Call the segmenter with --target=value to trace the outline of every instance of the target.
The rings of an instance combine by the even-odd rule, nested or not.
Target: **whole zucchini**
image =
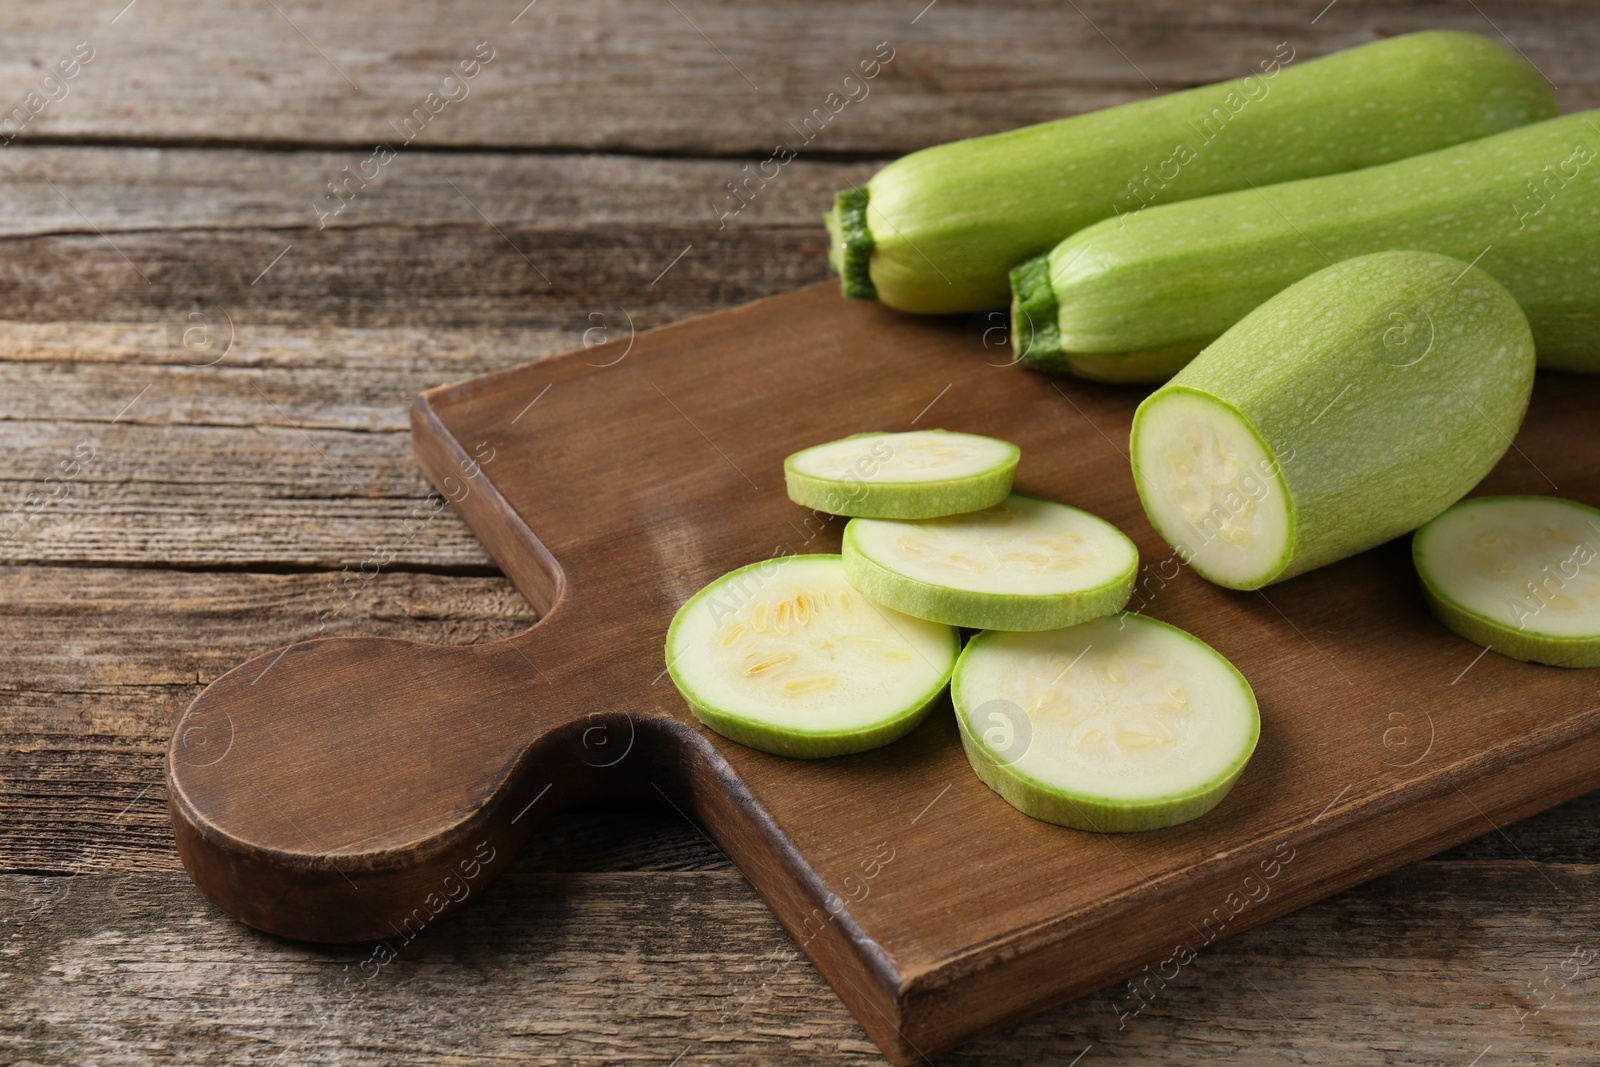
[[[873,298],[907,312],[948,313],[1006,306],[1009,269],[1095,221],[1162,203],[1379,164],[1466,141],[1556,115],[1553,92],[1540,74],[1511,50],[1481,37],[1451,31],[1403,35],[1297,65],[1287,43],[1242,79],[1179,92],[1075,117],[917,151],[884,167],[865,186],[841,192],[827,220],[833,241],[830,256],[847,296]]]
[[[1421,249],[1474,262],[1512,292],[1529,318],[1541,367],[1595,373],[1600,367],[1600,110],[1558,118],[1378,167],[1154,207],[1134,217],[1095,224],[1013,271],[1013,346],[1019,358],[1035,367],[1112,381],[1161,381],[1176,372],[1199,350],[1283,287],[1343,258],[1393,248]]]

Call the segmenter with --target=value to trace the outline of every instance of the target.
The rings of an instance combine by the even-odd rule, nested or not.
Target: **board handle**
[[[640,760],[636,719],[625,712],[574,707],[533,663],[547,620],[515,638],[477,646],[451,647],[372,637],[325,638],[302,642],[251,660],[212,682],[179,719],[165,761],[172,821],[183,865],[201,892],[225,911],[254,927],[303,941],[344,942],[408,936],[474,897],[505,866],[539,818],[563,806],[619,791],[618,779]]]

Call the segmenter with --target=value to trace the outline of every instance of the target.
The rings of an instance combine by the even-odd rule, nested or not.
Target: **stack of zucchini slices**
[[[794,555],[741,567],[709,584],[681,608],[669,629],[666,652],[670,674],[699,720],[725,737],[768,752],[805,759],[859,752],[893,742],[920,724],[949,685],[965,752],[979,777],[1015,808],[1050,823],[1103,832],[1151,829],[1193,819],[1221,801],[1249,759],[1259,734],[1259,714],[1250,686],[1233,666],[1197,638],[1166,624],[1124,612],[1140,563],[1135,545],[1113,525],[1076,507],[1011,492],[1020,451],[1010,443],[976,435],[933,430],[859,435],[797,451],[784,463],[789,496],[800,505],[849,518],[839,555]],[[978,631],[962,648],[961,630]]]

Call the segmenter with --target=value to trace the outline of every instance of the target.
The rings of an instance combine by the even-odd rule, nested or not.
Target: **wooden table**
[[[0,160],[0,455],[0,618],[0,1061],[37,1063],[577,1062],[875,1063],[874,1048],[715,846],[671,809],[607,808],[558,816],[477,904],[408,944],[315,949],[251,932],[202,902],[180,869],[167,822],[161,756],[174,719],[205,683],[251,654],[314,635],[368,633],[468,644],[515,632],[534,618],[422,476],[410,455],[405,406],[423,388],[788,289],[827,276],[821,214],[834,190],[913,148],[1239,74],[1286,40],[1304,57],[1407,30],[1446,26],[1509,38],[1554,82],[1565,111],[1600,106],[1600,14],[1565,3],[1262,4],[943,2],[716,4],[701,0],[374,5],[89,3],[12,6],[1,15],[0,114],[17,107]],[[1210,949],[1133,1019],[1127,988],[1110,989],[969,1045],[944,1063],[1045,1063],[1570,1063],[1592,1057],[1600,1034],[1600,897],[1594,795],[1395,873]],[[843,79],[885,41],[895,57],[863,93]],[[744,183],[780,141],[801,150],[773,179]],[[474,77],[445,83],[464,60]]]

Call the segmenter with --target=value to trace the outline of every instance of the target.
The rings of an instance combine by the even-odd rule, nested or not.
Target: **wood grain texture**
[[[777,227],[820,228],[822,211],[838,188],[866,181],[890,155],[863,162],[817,161],[803,157],[785,164],[779,177],[743,190],[742,205],[730,196],[726,184],[746,179],[743,161],[592,154],[530,155],[480,151],[423,152],[398,158],[375,179],[348,188],[341,211],[313,206],[328,196],[324,184],[363,157],[349,150],[130,148],[31,145],[19,140],[0,153],[0,178],[9,194],[0,207],[0,237],[157,231],[269,229],[313,231],[359,227],[450,227],[490,233],[485,217],[502,227],[559,231],[707,227],[711,229]]]
[[[251,331],[267,327],[407,327],[417,339],[424,329],[534,329],[569,331],[565,348],[604,329],[643,329],[822,279],[828,272],[821,213],[838,187],[870,177],[874,164],[793,161],[738,209],[726,185],[743,178],[740,161],[647,160],[613,156],[520,156],[490,153],[423,153],[401,157],[358,191],[339,215],[319,216],[313,204],[321,185],[352,159],[349,153],[38,147],[15,143],[0,155],[0,180],[17,193],[0,210],[0,289],[7,293],[6,319],[37,324],[126,322],[131,343],[145,325],[155,346],[133,357],[206,366],[224,347],[182,347],[186,329],[210,325],[210,337],[234,336],[227,364],[248,366]],[[410,346],[442,350],[438,335]]]
[[[378,1064],[403,1059],[474,1065],[512,1061],[587,1065],[684,1062],[872,1065],[883,1061],[736,871],[632,873],[571,870],[568,834],[557,832],[543,849],[536,838],[514,868],[468,909],[411,940],[324,950],[275,940],[193,905],[191,888],[181,874],[99,874],[76,879],[0,876],[0,989],[8,1009],[0,1029],[0,1056],[14,1063],[187,1064]],[[1428,1063],[1586,1063],[1595,1042],[1592,977],[1562,989],[1551,979],[1577,946],[1595,949],[1594,867],[1533,866],[1519,861],[1470,864],[1427,860],[1206,950],[1121,1026],[1135,999],[1125,986],[1111,987],[937,1059],[951,1067],[1072,1062],[1132,1065],[1391,1065]],[[597,827],[647,851],[657,822],[628,819]]]
[[[856,182],[876,164],[818,161],[885,154],[1150,94],[1140,69],[1163,89],[1234,75],[1287,38],[1306,56],[1405,29],[1498,27],[1556,82],[1564,110],[1595,106],[1594,19],[1574,3],[1340,3],[1328,10],[1246,2],[1130,4],[1014,4],[924,4],[768,5],[773,13],[680,1],[678,6],[762,84],[760,98],[686,24],[663,30],[670,7],[540,2],[520,23],[538,30],[504,48],[472,91],[328,226],[383,235],[383,247],[318,250],[310,197],[415,105],[449,55],[429,17],[463,40],[514,15],[485,4],[381,12],[280,3],[307,40],[268,6],[72,4],[9,8],[0,78],[12,108],[76,39],[92,40],[100,55],[0,156],[0,315],[0,504],[19,506],[88,433],[118,462],[77,484],[73,519],[0,543],[0,560],[59,563],[0,568],[0,869],[15,874],[0,891],[0,1060],[44,1063],[505,1061],[636,1062],[867,1063],[882,1062],[810,965],[796,960],[764,987],[767,956],[795,950],[724,856],[669,808],[609,807],[546,822],[503,886],[525,886],[431,929],[343,1014],[331,960],[358,965],[368,948],[332,957],[257,936],[197,904],[164,828],[161,745],[182,706],[229,663],[314,631],[344,575],[382,547],[405,550],[328,628],[461,644],[504,636],[530,616],[448,509],[411,539],[410,511],[429,498],[399,439],[409,398],[421,389],[580,346],[595,312],[652,326],[826,277],[816,213],[841,172]],[[1068,1063],[1094,1038],[1082,1062],[1275,1064],[1584,1062],[1594,1044],[1598,1001],[1581,986],[1516,1030],[1542,976],[1570,953],[1568,919],[1592,929],[1592,871],[1597,798],[1591,796],[1421,863],[1210,949],[1124,1032],[1115,1029],[1120,986],[975,1043],[947,1062]],[[711,199],[817,105],[848,63],[883,38],[912,48],[734,220],[741,236],[685,286],[669,286],[717,228]],[[503,279],[481,300],[470,289],[498,267],[527,268],[490,222],[527,250],[536,238],[581,272],[569,296],[549,300]],[[190,311],[244,305],[239,343],[217,368],[170,338]],[[623,874],[630,906],[599,881],[566,895],[526,874]],[[149,242],[149,289],[100,234]],[[312,472],[321,448],[358,481],[308,473],[299,496],[272,465]],[[288,299],[260,293],[302,250],[316,253]],[[788,247],[771,229],[808,233],[802,272],[771,261]],[[315,50],[372,70],[355,95]],[[724,880],[655,886],[656,870],[720,870]],[[462,247],[498,253],[455,285]],[[692,240],[698,245],[655,287],[647,283]],[[726,1022],[730,995],[760,992]],[[247,285],[289,243],[296,247],[253,287]],[[564,147],[655,157],[559,155]],[[321,37],[328,17],[354,37]],[[443,308],[449,328],[416,308]]]
[[[1252,679],[1263,707],[1263,748],[1226,805],[1198,824],[1115,839],[1035,824],[990,795],[968,770],[946,713],[886,749],[818,763],[775,759],[716,738],[648,680],[672,611],[709,578],[756,557],[833,547],[835,528],[802,529],[773,472],[797,444],[907,421],[935,402],[939,426],[1005,435],[1022,446],[1021,490],[1082,505],[1129,530],[1156,576],[1162,548],[1139,512],[1120,447],[1139,391],[1059,382],[992,361],[961,325],[910,318],[841,298],[826,284],[600,348],[428,392],[414,408],[413,439],[424,466],[519,589],[547,618],[521,637],[461,650],[367,640],[315,641],[260,657],[212,683],[178,722],[167,766],[170,795],[184,866],[210,899],[254,926],[315,941],[367,938],[448,912],[466,897],[429,892],[469,871],[490,878],[545,812],[600,795],[660,795],[690,810],[747,875],[893,1063],[911,1063],[971,1037],[1185,952],[1594,787],[1600,764],[1600,713],[1588,675],[1488,659],[1429,620],[1416,595],[1403,545],[1392,545],[1254,596],[1229,595],[1183,572],[1142,591],[1140,606],[1211,641]],[[1485,483],[1486,491],[1531,491],[1548,476],[1580,498],[1600,490],[1600,472],[1564,445],[1595,398],[1591,381],[1545,378],[1516,450]],[[1398,752],[1391,737],[1394,714],[1427,741]]]
[[[1097,0],[1066,8],[1041,0],[982,5],[945,1],[925,13],[917,3],[783,0],[754,12],[739,3],[681,0],[674,6],[631,0],[562,4],[545,0],[512,22],[524,5],[456,2],[402,11],[323,3],[272,4],[248,0],[199,7],[142,5],[111,23],[101,6],[78,0],[20,12],[7,20],[12,42],[0,76],[19,102],[41,72],[82,38],[99,53],[69,85],[71,93],[24,126],[21,138],[115,138],[126,141],[339,143],[360,146],[403,139],[397,128],[478,41],[488,41],[496,56],[471,83],[467,97],[442,109],[417,138],[417,145],[767,155],[779,139],[795,142],[800,125],[882,41],[895,48],[895,60],[870,85],[870,93],[829,120],[806,150],[882,154],[1009,128],[1244,73],[1286,39],[1307,57],[1422,27],[1505,33],[1559,86],[1567,111],[1600,104],[1596,72],[1583,58],[1600,47],[1600,27],[1562,2],[1460,4],[1341,4],[1318,20],[1299,6],[1248,2],[1128,4]]]

